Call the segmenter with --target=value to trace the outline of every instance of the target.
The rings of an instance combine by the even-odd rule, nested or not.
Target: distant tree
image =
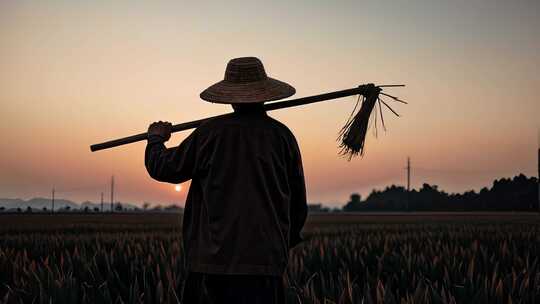
[[[371,211],[402,211],[406,210],[407,202],[407,198],[408,198],[406,189],[404,187],[392,185],[392,186],[386,188],[385,190],[381,191],[376,190],[372,191],[365,201],[365,202],[362,206],[362,210]]]
[[[85,213],[89,213],[90,209],[88,206],[85,206],[83,210]]]
[[[67,212],[69,212],[71,209],[71,207],[69,206],[65,206],[64,210]]]
[[[47,212],[47,207],[43,207],[42,210],[43,212]]]
[[[171,205],[167,206],[163,209],[166,211],[171,212],[179,212],[183,211],[183,208],[177,205],[173,204]]]
[[[362,202],[361,199],[361,195],[357,193],[353,193],[352,195],[351,193],[350,199],[344,207],[344,211],[357,211],[361,209],[361,206],[360,206]]]
[[[115,207],[115,210],[118,211],[122,211],[123,209],[123,207],[121,203],[117,203]]]
[[[94,207],[93,210],[95,212],[100,212],[100,209],[98,207]]]
[[[424,183],[421,189],[417,192],[413,192],[411,196],[411,204],[410,208],[413,210],[422,211],[426,211],[433,210],[434,205],[440,206],[435,209],[445,209],[440,207],[446,203],[448,196],[445,192],[440,192],[437,185],[432,185]]]
[[[163,208],[161,207],[163,206],[157,205],[151,209],[154,211],[162,211]]]
[[[5,211],[5,207],[3,206],[0,207],[0,212],[1,212]]]
[[[32,208],[29,206],[27,206],[26,211],[27,213],[31,213],[32,212]]]
[[[144,202],[143,207],[143,208],[145,211],[149,209],[150,205],[150,203],[146,202]]]
[[[22,209],[19,207],[17,207],[16,210],[18,213],[22,212]]]

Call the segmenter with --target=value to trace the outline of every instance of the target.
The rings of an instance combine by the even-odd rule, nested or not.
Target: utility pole
[[[103,213],[104,201],[104,194],[105,193],[101,192],[101,213]]]
[[[410,161],[410,157],[407,157],[407,168],[406,166],[407,172],[407,198],[406,211],[409,211],[410,203],[410,176],[411,170]]]
[[[540,214],[540,127],[538,130],[537,147],[538,151],[537,167],[538,165],[538,175],[537,179],[538,189],[538,211]]]
[[[111,209],[111,213],[114,212],[114,207],[113,209],[114,205],[114,174],[111,178],[111,194],[110,192],[111,200],[110,205]]]
[[[53,185],[52,192],[51,207],[51,213],[54,213],[55,197],[55,188]]]

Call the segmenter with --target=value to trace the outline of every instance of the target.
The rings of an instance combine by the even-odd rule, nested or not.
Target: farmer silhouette
[[[262,61],[253,57],[231,59],[227,66],[224,79],[201,92],[200,97],[206,101],[232,105],[234,113],[205,122],[189,135],[178,147],[166,148],[164,142],[170,138],[171,124],[167,122],[154,122],[148,129],[148,142],[145,154],[145,165],[150,176],[160,182],[179,183],[192,179],[187,197],[183,221],[183,240],[186,257],[188,274],[183,291],[182,303],[284,303],[284,290],[282,277],[288,262],[288,251],[301,241],[300,232],[306,220],[307,212],[305,185],[300,152],[295,137],[286,126],[267,115],[262,103],[292,96],[296,90],[288,84],[266,76]]]

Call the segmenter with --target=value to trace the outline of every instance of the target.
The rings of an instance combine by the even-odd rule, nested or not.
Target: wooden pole
[[[362,85],[355,88],[337,91],[311,96],[295,99],[283,101],[264,104],[265,111],[268,111],[303,105],[340,98],[350,96],[362,94],[366,94],[366,86]],[[118,139],[108,141],[89,146],[92,152],[115,147],[140,141],[146,140],[148,136],[146,132]],[[173,133],[198,127],[201,124],[207,120],[232,114],[230,113],[216,116],[173,125],[171,131]],[[378,88],[389,87],[402,87],[405,85],[379,85]]]

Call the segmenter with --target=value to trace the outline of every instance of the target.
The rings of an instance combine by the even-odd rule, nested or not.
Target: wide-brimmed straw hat
[[[204,100],[216,103],[234,104],[257,103],[276,100],[292,96],[296,92],[295,88],[286,83],[267,76],[262,62],[257,57],[243,57],[230,60],[226,68],[224,80],[218,82],[204,90],[199,96]]]

